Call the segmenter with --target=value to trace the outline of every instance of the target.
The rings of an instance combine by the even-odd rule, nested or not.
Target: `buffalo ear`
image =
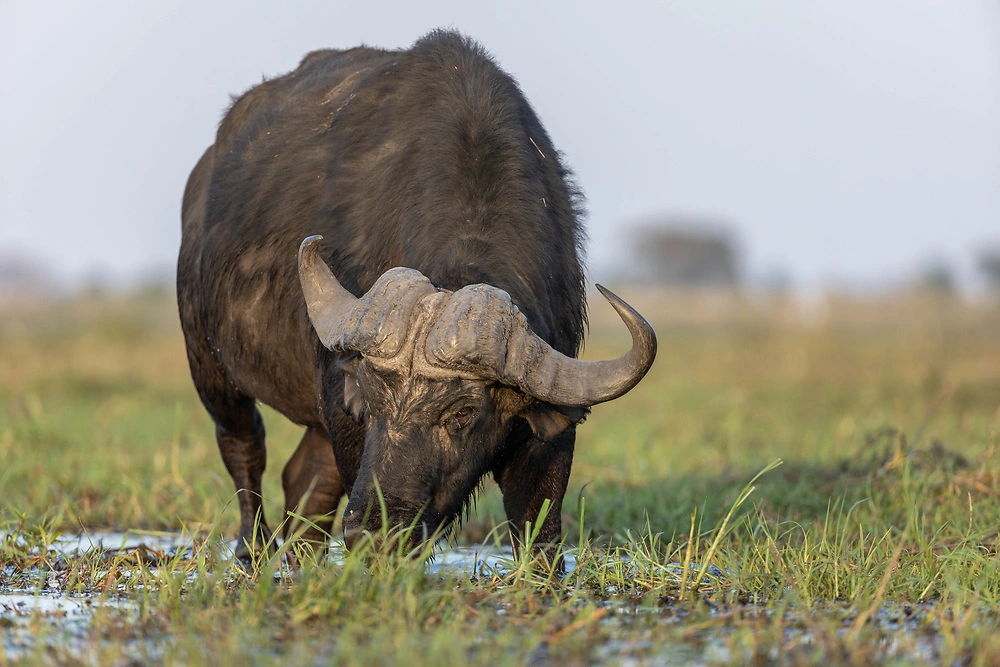
[[[590,407],[573,407],[555,406],[548,403],[534,402],[518,414],[528,422],[536,436],[543,442],[548,442],[570,427],[583,422],[586,418],[590,411]]]
[[[366,409],[365,404],[360,395],[360,388],[354,376],[345,374],[344,399],[344,404],[345,410],[349,413],[356,424],[363,425]]]
[[[355,373],[356,366],[360,357],[354,356],[339,362],[338,365],[344,376],[344,410],[349,413],[356,424],[362,425],[367,411]]]

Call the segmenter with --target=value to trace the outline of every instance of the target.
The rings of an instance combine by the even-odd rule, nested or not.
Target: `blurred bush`
[[[706,221],[668,218],[651,222],[635,230],[632,235],[631,250],[636,261],[625,277],[646,284],[681,287],[713,287],[734,288],[740,286],[743,278],[740,251],[731,232],[724,226]]]

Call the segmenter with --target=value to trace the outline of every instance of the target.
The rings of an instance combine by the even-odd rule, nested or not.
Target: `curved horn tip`
[[[298,256],[299,263],[301,264],[306,253],[311,253],[315,255],[316,248],[323,239],[323,235],[313,235],[304,239],[300,245]]]
[[[600,284],[595,284],[596,288],[605,299],[612,303],[618,302],[625,303],[624,300],[612,291],[604,286]]]
[[[637,384],[650,368],[655,358],[658,344],[655,331],[643,315],[611,290],[599,284],[594,284],[598,290],[612,306],[623,320],[632,335],[634,344],[641,342],[641,347],[647,351],[646,359],[635,383]]]
[[[620,297],[619,297],[613,292],[607,288],[600,284],[595,284],[596,289],[610,302],[614,300],[622,301]]]
[[[599,284],[594,285],[603,297],[614,307],[616,311],[620,312],[624,309],[627,312],[637,317],[648,326],[648,322],[644,316],[623,299],[609,289]]]

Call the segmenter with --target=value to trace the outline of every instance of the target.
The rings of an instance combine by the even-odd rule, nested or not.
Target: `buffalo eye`
[[[446,425],[450,430],[455,431],[465,428],[475,420],[478,410],[473,406],[464,406],[453,413],[446,421]]]

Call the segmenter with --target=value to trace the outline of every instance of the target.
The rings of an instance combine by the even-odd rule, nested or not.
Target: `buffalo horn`
[[[318,256],[317,249],[323,237],[319,235],[313,235],[303,240],[300,246],[298,259],[299,277],[308,312],[309,317],[321,341],[329,347],[339,337],[352,310],[359,300],[341,285],[325,262]]]
[[[566,356],[555,350],[530,330],[526,325],[515,328],[507,349],[507,356],[502,373],[504,382],[520,387],[526,393],[555,405],[571,407],[584,407],[618,398],[633,388],[645,375],[655,359],[657,344],[654,329],[635,309],[608,289],[598,284],[597,289],[607,299],[629,329],[632,339],[632,348],[618,359],[598,361],[583,361]]]
[[[350,350],[385,359],[395,357],[404,343],[411,316],[418,301],[435,291],[429,280],[418,271],[403,267],[392,268],[382,274],[363,297],[357,298],[342,286],[325,262],[318,256],[317,248],[322,236],[311,236],[302,242],[299,253],[299,276],[310,320],[320,339],[327,348]]]

